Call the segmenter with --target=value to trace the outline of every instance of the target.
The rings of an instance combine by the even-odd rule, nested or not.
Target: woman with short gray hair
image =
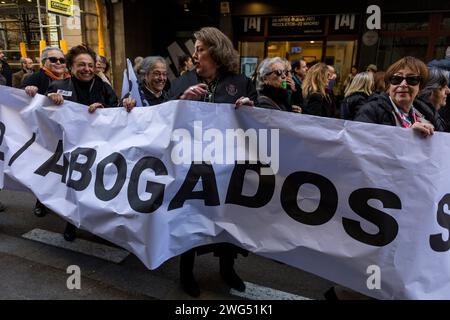
[[[143,106],[153,106],[167,101],[168,97],[167,93],[164,89],[167,81],[167,66],[164,58],[160,56],[151,56],[144,58],[138,70],[139,91]],[[136,105],[127,105],[126,108],[128,112]]]

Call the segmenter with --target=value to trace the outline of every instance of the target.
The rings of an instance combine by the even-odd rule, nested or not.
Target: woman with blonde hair
[[[373,74],[369,72],[361,72],[356,75],[353,79],[349,86],[345,89],[345,97],[341,105],[341,118],[348,120],[353,120],[361,106],[365,104],[372,93],[374,84]]]
[[[310,68],[303,81],[302,88],[303,97],[305,98],[303,112],[305,114],[327,117],[331,117],[333,116],[331,108],[331,101],[326,91],[328,80],[329,70],[327,65],[323,63],[317,63]]]

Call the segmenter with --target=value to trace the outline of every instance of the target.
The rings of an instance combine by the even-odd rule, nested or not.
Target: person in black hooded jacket
[[[341,118],[348,120],[354,120],[355,117],[361,106],[367,102],[368,98],[372,93],[373,83],[374,83],[372,73],[366,72],[362,72],[355,75],[352,81],[345,91],[345,97],[341,104]]]

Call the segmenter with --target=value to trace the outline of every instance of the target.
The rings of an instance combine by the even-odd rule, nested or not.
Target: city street
[[[34,229],[40,229],[61,234],[66,223],[54,213],[41,218],[35,217],[32,213],[35,201],[34,195],[26,193],[1,190],[0,200],[8,208],[0,214],[0,299],[142,299],[160,299],[164,300],[181,299],[193,299],[182,291],[178,279],[178,268],[179,258],[175,257],[167,261],[156,270],[149,270],[131,253],[125,260],[118,264],[84,254],[23,238],[22,236]],[[218,260],[211,253],[197,257],[194,271],[202,292],[198,300],[261,299],[308,299],[319,300],[323,299],[323,294],[333,283],[295,268],[252,254],[245,258],[240,257],[236,264],[236,272],[248,283],[245,297],[238,296],[223,283],[218,272]],[[79,266],[81,273],[81,289],[68,289],[66,282],[72,273],[67,273],[67,268],[72,265]],[[81,239],[114,247],[116,246],[85,231],[79,231],[79,236],[75,243]]]

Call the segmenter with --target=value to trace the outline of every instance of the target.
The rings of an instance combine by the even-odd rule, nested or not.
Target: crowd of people
[[[450,101],[449,96],[450,46],[444,59],[431,61],[428,66],[418,58],[408,56],[396,61],[384,72],[371,64],[361,73],[354,65],[344,83],[344,97],[341,102],[334,97],[333,87],[336,80],[336,68],[321,62],[309,66],[304,59],[289,61],[281,57],[269,57],[261,61],[251,79],[239,73],[239,57],[229,38],[216,28],[206,27],[194,33],[195,50],[192,56],[185,55],[179,59],[179,77],[170,83],[170,90],[167,76],[168,67],[164,58],[157,56],[139,57],[135,59],[135,70],[139,84],[140,97],[119,99],[112,88],[108,75],[109,64],[107,59],[98,55],[85,45],[72,47],[66,55],[59,48],[47,47],[42,52],[40,69],[34,72],[31,59],[24,57],[20,60],[21,70],[13,74],[0,50],[0,84],[22,88],[31,98],[37,94],[47,95],[55,104],[60,105],[66,100],[78,102],[87,106],[87,111],[93,113],[99,108],[124,107],[130,113],[137,104],[136,99],[140,99],[144,108],[175,99],[234,104],[238,108],[244,105],[309,115],[342,119],[414,129],[425,137],[433,136],[434,131],[450,132]],[[194,248],[182,254],[180,258],[180,278],[183,289],[190,295],[196,297],[201,294],[193,272],[195,254],[211,252],[219,257],[220,273],[225,282],[234,289],[244,291],[246,286],[234,270],[234,262],[238,254],[247,255],[247,251],[228,243],[222,243]],[[69,241],[76,239],[76,227],[68,223],[64,232],[64,238]],[[43,217],[48,210],[38,199],[33,211],[36,216]],[[0,211],[6,209],[0,203]]]

